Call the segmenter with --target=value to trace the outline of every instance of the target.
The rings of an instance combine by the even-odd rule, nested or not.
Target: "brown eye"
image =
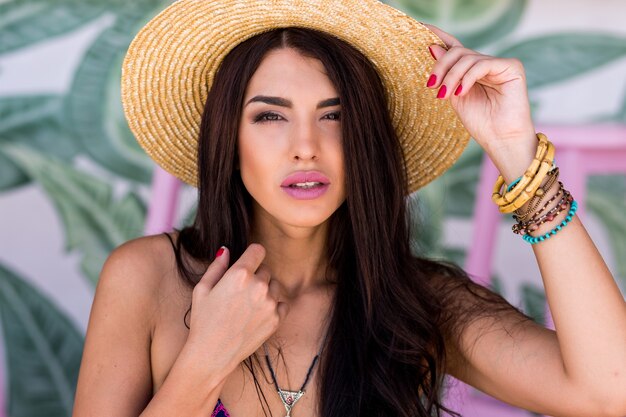
[[[323,117],[329,120],[339,121],[340,119],[340,112],[331,112]]]
[[[271,122],[278,121],[282,119],[282,117],[275,113],[269,112],[265,112],[258,115],[254,118],[254,123],[261,122]]]

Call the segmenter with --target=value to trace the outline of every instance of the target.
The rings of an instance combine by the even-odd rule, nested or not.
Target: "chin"
[[[318,211],[314,213],[294,213],[293,215],[283,212],[276,217],[279,222],[292,227],[309,228],[314,228],[323,225],[330,218],[333,213],[325,213],[328,215],[323,215]]]

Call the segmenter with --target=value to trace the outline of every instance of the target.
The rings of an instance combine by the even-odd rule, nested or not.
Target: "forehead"
[[[283,48],[270,51],[264,58],[248,84],[246,95],[261,93],[270,93],[277,94],[281,92],[286,93],[309,92],[317,90],[320,95],[336,94],[336,90],[329,78],[322,62],[317,59],[305,56],[300,52],[292,48]]]

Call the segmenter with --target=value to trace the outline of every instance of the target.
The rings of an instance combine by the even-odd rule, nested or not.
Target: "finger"
[[[469,68],[460,81],[463,86],[463,90],[458,96],[462,96],[470,90],[474,84],[487,76],[492,75],[500,74],[506,71],[517,63],[511,59],[496,58],[494,59],[483,59],[478,61],[470,68]]]
[[[198,284],[202,283],[210,289],[214,287],[219,281],[228,269],[229,264],[229,260],[230,254],[228,248],[222,246],[217,252],[214,260],[209,266],[203,275]]]
[[[268,293],[271,298],[278,302],[282,299],[281,294],[281,286],[279,282],[275,279],[270,279]]]
[[[241,256],[233,265],[233,267],[238,267],[243,268],[254,273],[258,269],[262,262],[265,257],[266,252],[263,246],[257,243],[253,243],[245,250]]]
[[[431,50],[437,61],[434,65],[431,71],[431,75],[428,80],[427,87],[434,88],[438,88],[449,70],[461,59],[465,56],[471,55],[472,56],[482,56],[482,55],[473,50],[462,47],[454,47],[449,50],[446,50],[440,46],[434,45]]]
[[[433,25],[424,23],[424,27],[425,26],[439,37],[443,41],[445,45],[449,48],[457,46],[461,47],[463,46],[459,40],[452,35],[448,33]]]
[[[469,70],[475,66],[478,61],[489,59],[489,57],[477,54],[475,55],[464,55],[445,73],[441,81],[441,86],[438,91],[437,98],[444,99],[449,97],[453,94],[459,96],[466,89],[470,88],[463,80]]]
[[[271,273],[269,268],[265,264],[261,264],[257,269],[255,273],[255,275],[265,283],[269,283],[271,279]]]
[[[283,302],[278,302],[277,305],[277,310],[279,317],[279,321],[281,321],[282,322],[287,315],[289,311],[289,306],[287,303]]]

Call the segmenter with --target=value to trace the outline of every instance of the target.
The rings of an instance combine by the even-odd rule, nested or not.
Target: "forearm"
[[[571,221],[551,238],[532,246],[540,269],[557,334],[565,373],[574,382],[585,388],[587,393],[595,393],[600,401],[604,395],[610,401],[621,398],[626,390],[626,303],[605,263],[578,218],[574,215]],[[511,182],[529,166],[536,148],[536,138],[522,138],[513,147],[490,150],[489,154],[507,182]],[[566,218],[568,212],[564,209],[552,222],[544,223],[531,234],[538,236],[548,232]],[[554,186],[545,197],[546,202],[558,191]]]
[[[155,394],[149,404],[140,416],[145,417],[161,417],[177,415],[204,417],[209,416],[215,407],[225,380],[227,372],[217,369],[207,372],[206,363],[199,364],[197,357],[188,350],[183,349],[161,387]]]

